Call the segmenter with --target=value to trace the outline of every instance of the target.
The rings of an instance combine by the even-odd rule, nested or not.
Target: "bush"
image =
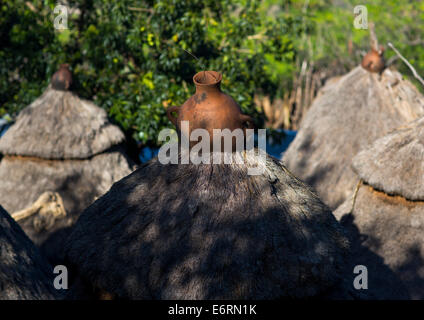
[[[317,68],[340,68],[346,72],[360,63],[364,54],[370,49],[369,30],[363,29],[357,29],[353,28],[354,14],[354,6],[359,5],[366,5],[368,13],[368,21],[375,23],[375,31],[380,44],[386,48],[385,55],[386,60],[390,60],[396,54],[387,46],[387,42],[392,42],[396,47],[414,66],[420,75],[424,75],[424,41],[421,36],[424,32],[424,0],[409,1],[387,0],[378,0],[359,2],[355,0],[344,0],[332,1],[324,0],[298,1],[294,0],[287,8],[280,7],[282,11],[278,14],[284,15],[288,11],[291,16],[302,16],[303,31],[300,36],[294,39],[294,43],[299,59],[313,62]],[[410,69],[401,61],[397,60],[395,65],[404,75],[413,79]],[[277,0],[267,0],[268,6],[280,2]],[[417,86],[422,89],[421,85]]]
[[[111,117],[132,137],[145,144],[155,144],[159,130],[171,126],[165,115],[166,108],[171,105],[181,105],[194,91],[192,76],[198,71],[206,69],[223,72],[222,89],[233,96],[245,112],[255,116],[261,123],[263,116],[254,106],[253,93],[260,91],[272,96],[284,89],[282,83],[290,83],[296,54],[293,45],[293,40],[299,32],[298,19],[288,16],[270,19],[258,11],[260,1],[236,1],[231,4],[225,0],[193,0],[139,1],[129,0],[115,1],[101,0],[70,2],[68,30],[58,31],[53,28],[53,9],[57,2],[49,0],[41,1],[6,0],[2,3],[0,25],[2,46],[0,50],[0,116],[6,113],[15,114],[42,93],[60,63],[70,63],[74,77],[73,90],[83,97],[94,100],[98,105],[106,109]]]
[[[222,88],[238,101],[243,110],[256,118],[260,127],[264,126],[264,114],[255,105],[253,99],[255,93],[271,99],[284,97],[288,94],[298,96],[298,87],[304,85],[299,75],[302,63],[306,61],[311,72],[328,76],[344,73],[360,63],[363,54],[369,50],[369,31],[353,29],[353,9],[357,2],[353,0],[265,0],[261,1],[245,0],[232,1],[220,0],[91,0],[69,1],[70,12],[67,30],[60,32],[53,28],[55,0],[3,0],[0,5],[0,117],[6,113],[13,116],[42,93],[60,63],[67,62],[71,64],[75,79],[73,88],[80,96],[93,100],[108,111],[109,115],[127,134],[143,144],[155,145],[159,130],[165,127],[172,127],[165,115],[165,109],[171,105],[181,105],[194,91],[192,76],[198,71],[206,69],[223,72]],[[369,20],[375,22],[377,35],[381,44],[391,41],[415,67],[420,74],[424,75],[424,41],[418,36],[424,32],[424,4],[422,0],[405,3],[394,0],[376,0],[367,5]],[[404,75],[414,80],[409,69],[399,60],[394,63]],[[302,109],[297,97],[289,107],[291,116]],[[386,59],[395,54],[386,47]],[[307,97],[316,94],[317,86],[312,91]],[[294,117],[293,123],[302,119]],[[309,107],[309,99],[304,107]]]

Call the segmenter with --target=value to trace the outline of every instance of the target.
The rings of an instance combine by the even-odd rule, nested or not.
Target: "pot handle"
[[[179,107],[177,106],[172,106],[168,108],[167,107],[166,113],[168,118],[175,127],[179,127],[177,125],[177,117],[174,117],[172,113],[175,112],[178,114],[179,112]]]
[[[244,123],[248,123],[249,124],[245,127],[248,129],[254,129],[254,125],[253,118],[251,116],[243,114],[240,114],[240,119],[244,125]]]

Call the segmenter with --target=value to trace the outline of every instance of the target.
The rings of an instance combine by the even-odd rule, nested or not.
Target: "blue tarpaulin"
[[[284,137],[280,140],[282,141],[273,141],[275,140],[271,137],[267,137],[267,142],[266,149],[267,153],[281,160],[284,152],[286,151],[291,143],[294,139],[297,133],[297,131],[287,130],[279,130],[277,131],[284,132]]]
[[[3,119],[0,119],[0,138],[5,133],[10,126],[10,124],[7,120]]]

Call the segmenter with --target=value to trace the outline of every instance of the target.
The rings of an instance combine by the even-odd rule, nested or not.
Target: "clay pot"
[[[167,115],[169,119],[176,127],[178,132],[181,134],[181,121],[189,121],[189,131],[183,134],[188,138],[193,130],[200,128],[207,130],[210,136],[210,145],[213,146],[213,129],[228,129],[232,131],[236,129],[242,129],[246,135],[245,129],[249,128],[253,128],[253,121],[251,117],[242,113],[241,108],[232,97],[221,91],[220,86],[222,76],[219,72],[213,71],[202,71],[194,75],[193,80],[196,87],[196,93],[191,97],[180,107],[175,106],[167,108]],[[190,147],[198,142],[190,142]]]
[[[361,63],[361,66],[369,72],[380,73],[384,70],[385,66],[385,62],[383,57],[384,49],[381,45],[379,51],[373,49],[365,55]]]
[[[61,64],[59,70],[54,73],[51,79],[52,88],[57,90],[61,90],[65,91],[69,89],[72,83],[72,75],[69,69],[69,64]]]

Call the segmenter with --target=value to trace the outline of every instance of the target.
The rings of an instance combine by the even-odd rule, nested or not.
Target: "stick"
[[[37,11],[37,10],[34,6],[33,4],[32,4],[28,1],[25,2],[25,3],[31,11],[36,13]]]
[[[359,189],[362,184],[362,180],[361,178],[358,182],[353,195],[352,199],[352,203],[350,213],[353,213],[354,207],[356,200]]]
[[[149,12],[152,13],[155,11],[153,9],[149,8],[143,8],[133,7],[129,7],[127,8],[131,11]]]
[[[201,62],[196,56],[187,50],[179,46],[177,46],[193,57],[200,63],[201,63],[202,67],[204,70],[206,69],[204,64],[202,63]],[[214,76],[213,77],[216,79]]]
[[[412,72],[415,78],[424,86],[424,81],[416,71],[414,67],[408,62],[406,58],[403,57],[400,53],[394,46],[391,42],[388,42],[388,46],[395,51],[395,52],[402,60],[410,69]]]
[[[39,208],[37,207],[31,207],[24,209],[14,213],[11,215],[14,220],[18,222],[19,221],[24,219],[32,215],[37,213]]]
[[[371,48],[378,52],[379,51],[378,40],[375,33],[375,26],[373,22],[371,22],[369,23],[370,37],[370,42]]]
[[[58,215],[59,216],[63,214],[66,215],[66,213],[60,209],[64,208],[63,201],[59,194],[54,192],[44,192],[33,204],[25,209],[15,212],[11,214],[12,218],[16,221],[19,221],[38,213],[44,209],[46,212],[54,216]]]

